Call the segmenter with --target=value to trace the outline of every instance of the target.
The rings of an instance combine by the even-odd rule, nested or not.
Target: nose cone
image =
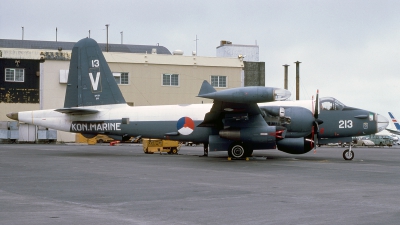
[[[280,101],[288,99],[291,95],[291,92],[287,90],[279,88],[275,88],[274,91],[274,100],[276,101]]]
[[[6,114],[7,117],[14,120],[18,120],[18,113],[10,113]]]
[[[377,114],[377,132],[379,132],[383,130],[387,127],[389,123],[388,119],[385,119],[387,118],[379,114]]]

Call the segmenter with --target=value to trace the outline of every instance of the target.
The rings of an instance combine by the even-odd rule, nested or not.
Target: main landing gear
[[[204,153],[203,156],[208,157],[209,149],[209,144],[207,143],[203,143],[204,148],[203,146]]]
[[[354,151],[352,151],[351,146],[351,142],[349,145],[349,149],[346,149],[343,153],[343,158],[346,160],[352,160],[354,157]]]
[[[234,143],[229,147],[228,152],[228,156],[231,158],[237,159],[241,158],[245,158],[251,156],[253,152],[253,150],[249,147],[242,143]]]

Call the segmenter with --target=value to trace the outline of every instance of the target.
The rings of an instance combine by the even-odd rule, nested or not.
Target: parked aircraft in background
[[[316,142],[351,142],[351,137],[375,133],[386,128],[388,121],[385,117],[369,111],[346,106],[334,98],[323,98],[319,99],[317,94],[316,100],[300,101],[284,101],[290,96],[290,92],[284,89],[267,87],[242,87],[223,90],[217,92],[207,81],[203,82],[198,97],[213,99],[213,104],[207,104],[143,106],[131,107],[127,105],[97,43],[93,39],[85,38],[76,43],[73,48],[65,99],[64,108],[44,110],[28,111],[6,114],[9,118],[23,122],[69,132],[80,133],[86,137],[92,137],[98,134],[105,134],[115,139],[125,140],[131,137],[140,135],[144,138],[155,138],[204,143],[204,151],[206,155],[210,151],[228,151],[229,156],[235,158],[250,156],[255,149],[277,149],[292,154],[300,154],[307,153],[316,146]],[[352,159],[354,154],[351,148],[342,153],[345,159]]]
[[[392,121],[396,128],[396,130],[386,128],[386,130],[393,134],[400,135],[400,125],[397,121],[397,120],[391,112],[388,112],[389,115]]]

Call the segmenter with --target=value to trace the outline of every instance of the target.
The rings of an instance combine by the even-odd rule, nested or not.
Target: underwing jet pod
[[[198,97],[213,99],[213,104],[204,104],[156,106],[141,106],[131,107],[127,105],[110,70],[98,44],[93,39],[85,38],[76,43],[73,47],[65,99],[64,108],[21,112],[6,114],[10,118],[22,122],[74,133],[80,133],[86,137],[93,137],[98,134],[105,134],[117,140],[126,140],[133,136],[141,136],[145,138],[169,139],[189,142],[204,143],[204,153],[211,151],[227,151],[229,156],[235,158],[241,158],[251,155],[253,150],[264,149],[277,149],[292,154],[301,154],[306,153],[325,140],[351,140],[352,136],[372,134],[384,129],[388,124],[386,118],[372,112],[345,106],[333,98],[324,98],[308,101],[283,101],[290,97],[290,92],[284,89],[268,87],[242,87],[223,90],[217,92],[207,81],[203,81]],[[350,148],[344,156],[347,159],[352,159],[354,155]],[[327,110],[323,107],[330,102],[334,108]]]

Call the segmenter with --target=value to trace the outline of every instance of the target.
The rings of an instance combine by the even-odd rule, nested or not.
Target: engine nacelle
[[[229,129],[220,130],[219,133],[219,137],[231,140],[238,141],[253,143],[263,143],[274,142],[281,139],[285,137],[285,135],[286,129],[283,127],[268,126],[264,127],[260,127]]]
[[[312,140],[307,139],[302,137],[303,138],[286,138],[279,141],[277,141],[277,149],[284,152],[291,154],[303,154],[309,152],[312,148]]]
[[[273,116],[282,118],[285,117],[285,109],[283,107],[275,106],[270,106],[266,107],[261,108],[267,113]]]
[[[305,108],[301,107],[292,106],[288,107],[284,107],[284,117],[279,117],[279,112],[281,107],[277,106],[263,106],[259,108],[264,112],[264,119],[268,125],[272,126],[276,126],[276,125],[285,127],[287,129],[286,138],[296,138],[308,136],[311,132],[314,124],[315,119],[311,111]]]

